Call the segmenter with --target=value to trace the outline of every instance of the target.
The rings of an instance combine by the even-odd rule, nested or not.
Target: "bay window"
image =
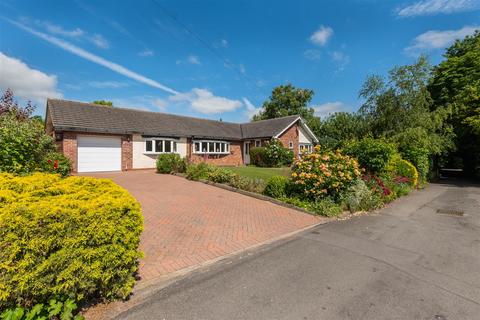
[[[198,154],[228,154],[229,152],[229,142],[219,141],[200,141],[196,140],[198,141],[193,141],[193,153]]]
[[[309,143],[300,143],[299,146],[299,152],[302,153],[306,152],[307,153],[312,153],[313,149],[313,145]]]
[[[145,139],[145,153],[151,154],[166,153],[176,153],[177,151],[177,143],[174,139],[156,138],[149,138]]]

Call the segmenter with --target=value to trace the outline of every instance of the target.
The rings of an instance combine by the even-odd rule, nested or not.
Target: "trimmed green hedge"
[[[0,309],[17,305],[29,307],[37,303],[44,303],[57,296],[79,300],[86,298],[99,298],[110,299],[127,297],[131,291],[135,282],[134,275],[138,269],[138,259],[142,256],[138,249],[143,220],[139,203],[125,190],[109,180],[84,177],[70,177],[63,179],[57,175],[37,173],[29,176],[20,177],[9,174],[0,174]]]
[[[177,173],[181,173],[185,172],[186,168],[186,161],[179,156],[181,155],[175,154],[160,154],[157,158],[156,164],[157,172],[165,174]]]

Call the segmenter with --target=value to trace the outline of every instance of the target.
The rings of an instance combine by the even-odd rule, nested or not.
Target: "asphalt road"
[[[346,319],[480,319],[480,186],[431,184],[428,188],[401,199],[378,213],[323,225],[294,237],[218,263],[206,270],[189,275],[150,297],[143,303],[120,315],[118,319]],[[455,213],[463,212],[463,216],[448,214]]]

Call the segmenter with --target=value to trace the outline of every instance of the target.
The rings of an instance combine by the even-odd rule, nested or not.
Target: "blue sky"
[[[427,53],[432,63],[439,63],[443,49],[457,38],[470,34],[480,27],[480,0],[427,0],[385,1],[365,0],[335,1],[197,1],[144,0],[140,1],[19,1],[3,0],[0,5],[0,90],[10,86],[19,98],[33,100],[42,115],[46,97],[85,101],[100,99],[112,100],[115,105],[231,121],[246,121],[268,97],[273,87],[288,83],[315,91],[312,105],[320,116],[336,111],[354,111],[361,103],[357,96],[362,83],[369,74],[385,74],[392,66],[412,63],[420,53]]]

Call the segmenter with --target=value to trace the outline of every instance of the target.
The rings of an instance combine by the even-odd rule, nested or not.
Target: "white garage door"
[[[77,136],[78,156],[78,172],[112,171],[121,171],[121,141],[120,137],[85,136]]]

